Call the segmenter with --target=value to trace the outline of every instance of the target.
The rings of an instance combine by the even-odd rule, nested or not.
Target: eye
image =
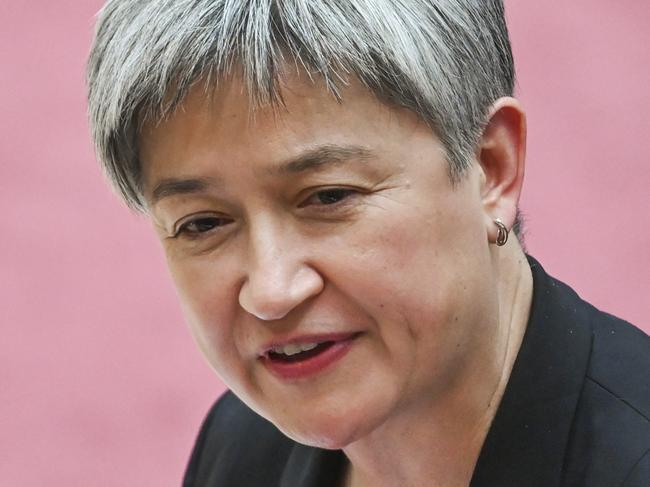
[[[303,207],[312,205],[327,206],[334,205],[343,201],[358,193],[357,191],[347,188],[332,188],[328,189],[322,190],[313,194],[299,206]]]
[[[213,215],[198,215],[200,216],[189,217],[176,225],[173,237],[184,236],[190,238],[199,238],[203,235],[233,222],[231,219],[226,218]]]

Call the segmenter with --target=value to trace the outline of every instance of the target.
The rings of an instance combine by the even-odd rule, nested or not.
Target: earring
[[[498,228],[498,231],[496,241],[496,246],[502,246],[506,244],[509,235],[509,231],[503,223],[498,217],[494,222]]]

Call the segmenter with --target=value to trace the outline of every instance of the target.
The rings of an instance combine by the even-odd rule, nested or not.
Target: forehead
[[[389,106],[376,98],[359,81],[351,80],[341,92],[341,100],[337,100],[326,88],[322,80],[309,78],[304,72],[283,77],[280,89],[282,104],[278,106],[255,106],[240,79],[236,78],[220,83],[215,87],[198,84],[191,90],[172,115],[157,123],[145,124],[140,137],[140,158],[143,170],[145,193],[159,179],[206,174],[217,166],[222,168],[248,166],[258,168],[292,158],[300,153],[318,146],[328,145],[364,147],[374,152],[390,152],[396,145],[403,144],[407,136],[420,133],[430,139],[435,137],[431,130],[413,113],[404,109]]]

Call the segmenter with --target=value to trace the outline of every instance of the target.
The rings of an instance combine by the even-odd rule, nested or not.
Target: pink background
[[[131,215],[105,186],[91,150],[85,116],[83,68],[92,33],[93,15],[100,5],[99,0],[37,0],[22,2],[3,0],[0,9],[0,486],[178,486],[200,420],[222,387],[195,350],[180,313],[160,249],[145,219]],[[507,1],[519,76],[519,93],[528,110],[530,131],[527,181],[522,206],[528,217],[528,248],[548,270],[573,286],[592,303],[650,330],[650,310],[646,300],[650,282],[649,168],[650,134],[650,10],[646,0],[578,0],[559,2]]]

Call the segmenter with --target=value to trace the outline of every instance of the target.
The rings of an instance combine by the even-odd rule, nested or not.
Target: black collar
[[[586,317],[584,304],[570,288],[549,276],[537,261],[529,257],[534,283],[533,298],[528,326],[505,392],[482,449],[471,483],[471,487],[516,486],[531,485],[531,478],[537,485],[560,486],[564,460],[574,417],[588,365],[592,343],[592,334]]]

